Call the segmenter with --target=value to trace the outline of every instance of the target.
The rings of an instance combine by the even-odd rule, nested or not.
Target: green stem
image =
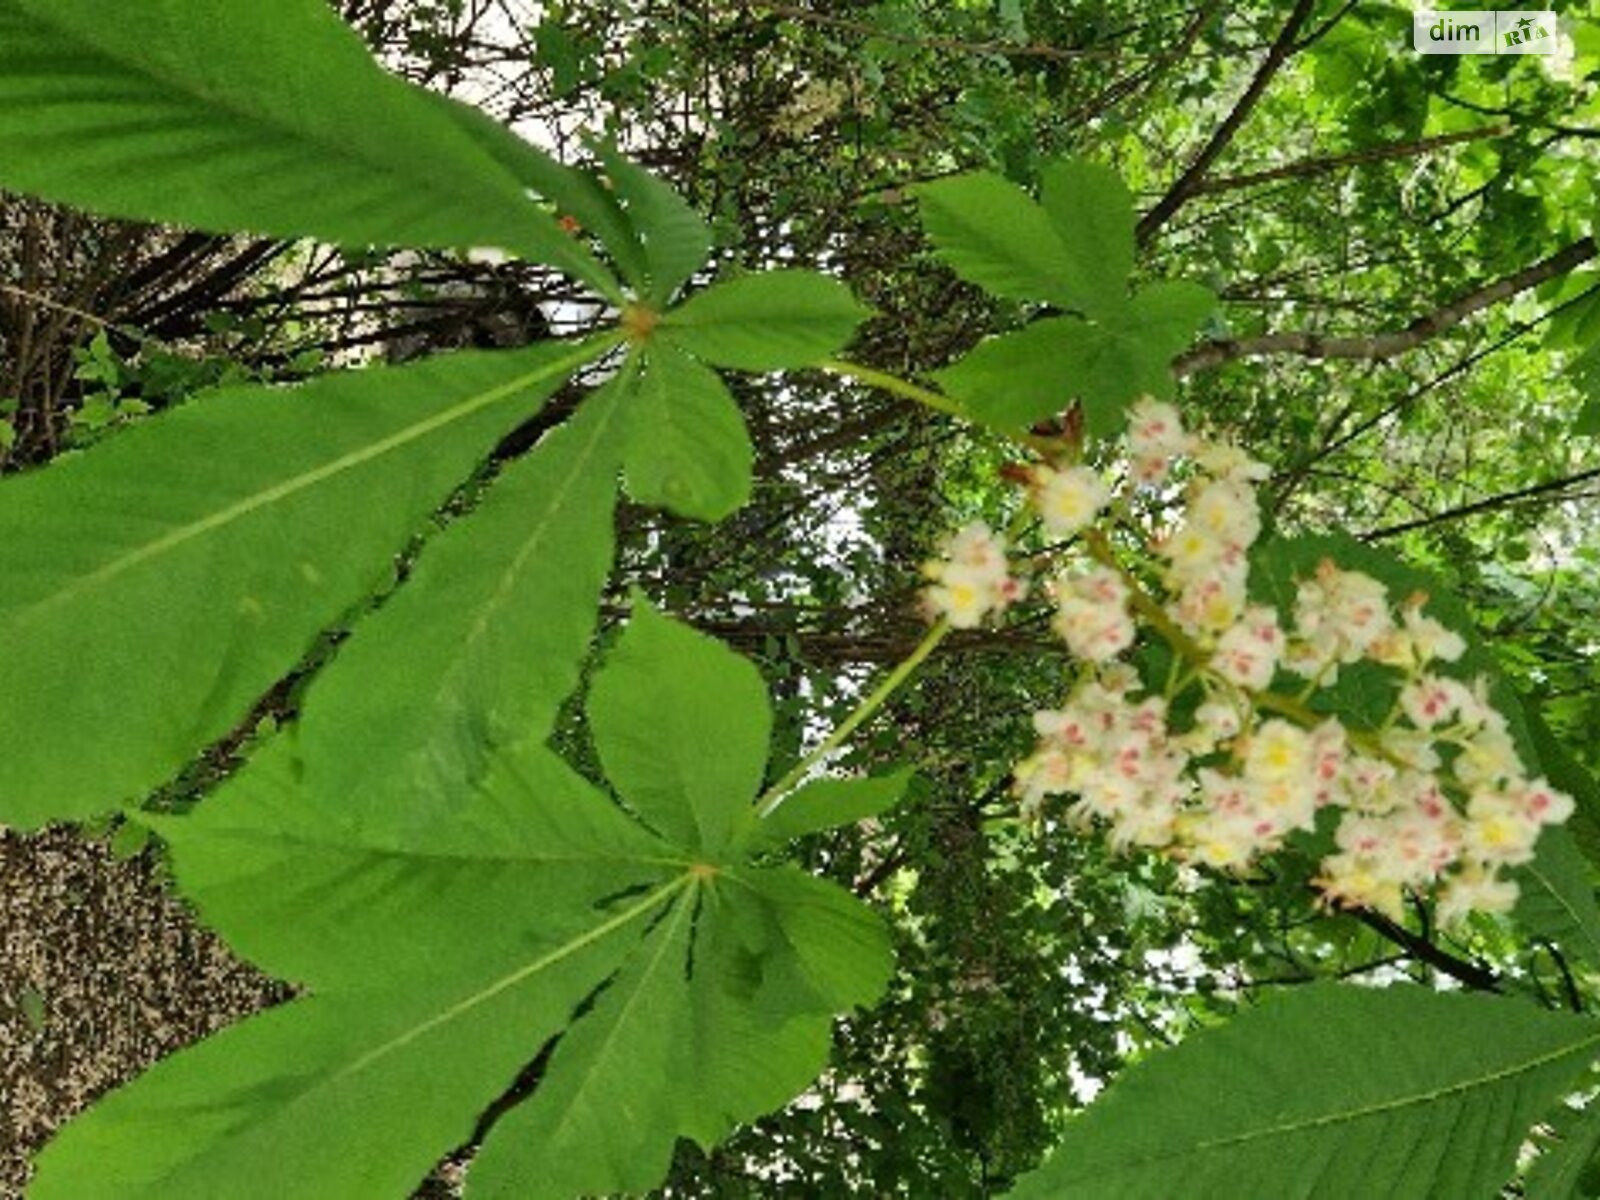
[[[818,368],[884,390],[945,414],[961,417],[968,417],[961,406],[950,398],[886,372],[846,361],[829,359],[817,364]]]
[[[815,363],[817,368],[891,393],[938,412],[971,422],[975,419],[961,404],[949,397],[887,372],[843,360],[830,359]],[[1025,433],[1006,434],[1015,443],[1029,448],[1052,460],[1062,453],[1060,441]]]
[[[769,817],[788,797],[795,786],[820,762],[840,746],[902,687],[951,631],[948,619],[940,618],[914,649],[814,750],[807,754],[761,796],[758,802],[758,816]],[[886,372],[840,360],[825,360],[817,364],[820,369],[884,390],[945,414],[966,418],[968,414],[950,398]],[[1031,521],[1031,515],[1025,505],[1010,521],[1004,535],[1008,542],[1015,542]],[[1030,445],[1041,443],[1041,439],[1025,437],[1018,440]]]
[[[910,654],[813,750],[805,756],[763,794],[758,803],[758,814],[762,819],[770,816],[814,766],[833,752],[884,705],[899,688],[903,686],[950,632],[952,626],[942,617],[932,627]]]

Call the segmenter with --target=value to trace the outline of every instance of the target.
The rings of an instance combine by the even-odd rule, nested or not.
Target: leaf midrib
[[[509,989],[568,958],[635,920],[692,883],[696,876],[686,872],[652,891],[634,905],[464,998],[443,1011],[384,1042],[327,1079],[326,1087],[363,1070],[372,1063],[415,1041],[433,1030],[453,1021]]]
[[[397,860],[420,864],[462,864],[467,865],[510,864],[530,866],[591,865],[608,864],[679,868],[686,869],[694,865],[692,858],[614,852],[526,853],[510,852],[502,853],[427,851],[410,847],[377,845],[356,840],[341,840],[270,830],[220,828],[207,831],[204,835],[219,840],[241,840],[251,845],[278,844],[299,849]]]
[[[180,526],[68,582],[64,586],[15,611],[9,618],[19,625],[72,598],[105,583],[138,566],[322,482],[374,460],[436,430],[470,416],[549,377],[576,369],[609,346],[608,339],[583,342],[577,351],[475,395],[381,439],[241,499],[199,519]]]
[[[1443,1086],[1411,1093],[1382,1102],[1251,1130],[1225,1137],[1197,1142],[1165,1152],[1130,1158],[1122,1157],[1120,1173],[1194,1155],[1231,1148],[1267,1138],[1292,1135],[1328,1126],[1359,1121],[1410,1107],[1430,1104],[1450,1096],[1492,1086],[1505,1080],[1533,1072],[1560,1060],[1600,1045],[1600,1031],[1580,1040],[1505,1068]]]
[[[597,395],[588,402],[606,401],[611,407],[595,423],[587,441],[577,451],[567,473],[560,479],[550,502],[529,530],[463,639],[463,649],[441,679],[433,697],[435,706],[454,684],[469,656],[488,628],[491,620],[507,603],[532,554],[542,543],[577,483],[589,468],[599,447],[604,443],[619,410],[620,391],[611,396]]]
[[[662,960],[673,945],[673,938],[689,908],[688,904],[680,904],[679,911],[672,918],[671,927],[659,933],[658,943],[647,967],[639,975],[637,984],[623,1002],[621,1010],[606,1031],[599,1046],[591,1057],[589,1068],[579,1082],[574,1094],[562,1110],[545,1140],[551,1144],[558,1144],[558,1138],[569,1125],[577,1108],[576,1098],[589,1089],[596,1073],[596,1065],[611,1056],[616,1039],[662,964]],[[674,882],[680,885],[698,877],[687,873],[683,878]]]

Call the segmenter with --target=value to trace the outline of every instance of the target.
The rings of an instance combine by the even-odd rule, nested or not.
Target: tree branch
[[[1156,205],[1141,218],[1135,231],[1140,244],[1149,240],[1194,193],[1212,164],[1226,148],[1264,94],[1272,79],[1294,51],[1296,39],[1315,6],[1315,0],[1297,0],[1296,6],[1274,42],[1245,92],[1188,168]]]
[[[1498,975],[1484,966],[1457,958],[1426,938],[1415,933],[1380,913],[1367,909],[1353,909],[1351,914],[1384,937],[1404,949],[1411,958],[1431,966],[1473,990],[1499,993],[1503,989]]]
[[[1345,431],[1341,432],[1345,422],[1356,410],[1356,401],[1349,402],[1310,442],[1314,449],[1273,481],[1275,511],[1281,511],[1304,478],[1320,463],[1390,418],[1410,407],[1426,394],[1455,378],[1563,312],[1600,293],[1600,283],[1526,321],[1519,322],[1491,343],[1459,358],[1453,363]]]
[[[885,28],[878,22],[856,20],[773,0],[744,0],[744,8],[757,7],[776,17],[804,22],[876,39],[928,49],[1059,60],[1140,58],[1146,56],[1114,47],[1097,46],[1066,48],[1036,43],[1026,44],[995,40],[976,42],[950,37],[905,35]]]
[[[1600,467],[1592,467],[1564,477],[1548,480],[1525,488],[1503,493],[1427,516],[1370,531],[1359,536],[1365,541],[1375,541],[1446,521],[1493,510],[1502,506],[1564,491],[1577,484],[1600,477]]]
[[[1405,353],[1461,323],[1468,317],[1571,270],[1600,254],[1595,238],[1587,236],[1523,270],[1486,285],[1412,321],[1402,330],[1364,336],[1327,336],[1308,332],[1286,331],[1233,340],[1211,342],[1180,355],[1173,363],[1174,373],[1180,378],[1240,358],[1284,354],[1316,359],[1384,360]]]
[[[1221,6],[1222,0],[1211,0],[1196,9],[1191,20],[1178,40],[1165,52],[1136,70],[1118,78],[1088,101],[1066,114],[1065,123],[1070,126],[1090,119],[1106,111],[1142,87],[1153,85],[1172,65],[1188,56],[1199,36]]]
[[[1191,196],[1209,195],[1292,178],[1303,178],[1327,173],[1346,167],[1393,159],[1419,156],[1454,144],[1504,136],[1511,131],[1511,125],[1499,124],[1432,137],[1383,145],[1342,155],[1305,159],[1268,170],[1208,180],[1201,180],[1190,191]]]

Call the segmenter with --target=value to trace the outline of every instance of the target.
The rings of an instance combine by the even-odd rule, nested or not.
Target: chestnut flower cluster
[[[1541,828],[1569,817],[1574,801],[1527,772],[1484,678],[1469,682],[1440,670],[1467,650],[1462,638],[1426,613],[1423,594],[1396,599],[1379,579],[1325,560],[1297,588],[1288,618],[1248,597],[1249,549],[1262,532],[1255,489],[1266,468],[1229,444],[1203,441],[1186,431],[1173,407],[1146,398],[1134,406],[1128,439],[1127,488],[1182,487],[1182,518],[1146,542],[1157,587],[1148,589],[1118,563],[1097,524],[1116,500],[1102,473],[1084,465],[1031,467],[1028,498],[1047,534],[1072,541],[1076,559],[1049,582],[1056,632],[1083,667],[1063,706],[1034,714],[1038,748],[1016,767],[1014,786],[1024,812],[1037,817],[1050,797],[1069,797],[1069,820],[1103,828],[1113,847],[1154,849],[1190,863],[1238,872],[1323,823],[1336,843],[1312,881],[1329,905],[1366,907],[1399,918],[1407,891],[1434,898],[1440,921],[1454,924],[1471,911],[1508,911],[1519,893],[1505,869],[1530,861]],[[1024,585],[1009,570],[1003,540],[976,523],[958,532],[929,571],[926,608],[958,627],[974,627],[1024,595]],[[1306,703],[1359,661],[1377,663],[1397,672],[1398,699],[1377,730],[1352,729]],[[1150,690],[1122,657],[1144,625],[1169,643],[1176,660],[1165,692]],[[1293,696],[1269,690],[1283,676],[1303,681]]]

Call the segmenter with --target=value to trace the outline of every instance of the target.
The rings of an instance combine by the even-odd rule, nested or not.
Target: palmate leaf
[[[1289,993],[1133,1066],[1068,1129],[1050,1160],[1010,1193],[1017,1197],[1232,1197],[1242,1194],[1335,1199],[1382,1194],[1385,1198],[1491,1196],[1507,1180],[1529,1128],[1574,1081],[1600,1049],[1600,1023],[1506,999],[1436,993],[1407,985],[1380,990],[1319,983]]]
[[[0,185],[113,215],[172,222],[220,232],[244,231],[357,245],[490,246],[557,267],[615,300],[621,293],[609,273],[526,194],[527,182],[468,127],[471,123],[419,89],[383,72],[357,37],[321,0],[219,5],[192,0],[127,0],[110,6],[91,0],[0,0]],[[543,181],[571,177],[552,164]],[[527,146],[518,157],[525,162],[540,153]]]
[[[647,1188],[660,1181],[679,1135],[708,1144],[803,1088],[825,1061],[832,1013],[872,1001],[885,984],[891,959],[882,923],[844,890],[789,867],[746,866],[744,842],[729,839],[714,853],[698,831],[748,827],[770,717],[752,668],[715,643],[644,609],[596,676],[593,732],[604,764],[620,764],[620,791],[659,830],[687,831],[699,846],[658,835],[536,743],[499,749],[480,783],[427,825],[330,823],[320,802],[308,801],[288,740],[280,737],[191,816],[150,819],[171,844],[177,880],[207,921],[253,962],[304,987],[308,995],[168,1060],[70,1125],[39,1159],[36,1197],[403,1197],[437,1159],[466,1140],[485,1111],[558,1034],[532,1094],[493,1125],[470,1172],[469,1191],[487,1196],[559,1197]],[[682,743],[707,745],[723,730],[738,769],[693,780]],[[668,786],[643,786],[632,773],[645,756],[661,762]],[[641,704],[619,703],[617,693],[660,684]]]
[[[742,414],[724,382],[716,373],[665,343],[650,348],[643,369],[632,385],[628,411],[628,442],[625,465],[628,493],[639,503],[663,506],[682,516],[713,521],[722,519],[745,504],[751,494],[754,451]]]
[[[641,265],[638,277],[629,279],[639,287],[645,302],[664,306],[691,276],[704,265],[712,247],[712,234],[704,222],[672,188],[613,150],[603,150],[600,158],[622,204],[632,232],[639,246]]]
[[[1127,406],[1142,394],[1170,399],[1175,387],[1170,363],[1216,303],[1208,289],[1186,282],[1150,284],[1129,300],[1109,305],[1093,323],[1073,316],[1036,320],[1022,329],[985,340],[957,363],[936,374],[941,386],[967,408],[975,418],[1003,429],[1021,428],[1065,410],[1075,399],[1082,402],[1087,429],[1095,436],[1109,437],[1123,429]]]
[[[1252,591],[1286,615],[1291,612],[1298,581],[1312,576],[1321,560],[1330,559],[1345,569],[1362,571],[1385,584],[1394,599],[1426,595],[1425,612],[1462,636],[1467,648],[1458,663],[1437,665],[1433,669],[1468,680],[1487,678],[1491,703],[1504,715],[1522,761],[1532,774],[1543,773],[1554,786],[1573,794],[1579,805],[1569,827],[1551,826],[1542,831],[1533,861],[1513,871],[1522,893],[1513,917],[1529,934],[1550,939],[1590,963],[1600,965],[1600,903],[1596,902],[1591,870],[1573,837],[1581,833],[1587,848],[1600,842],[1600,791],[1545,730],[1536,712],[1528,711],[1490,649],[1478,635],[1470,613],[1442,581],[1390,553],[1341,534],[1269,539],[1252,553]],[[1318,691],[1311,704],[1369,729],[1378,727],[1390,712],[1402,681],[1398,672],[1369,662],[1343,668],[1335,686]]]
[[[626,483],[632,498],[696,519],[720,520],[745,504],[751,494],[754,452],[742,414],[723,380],[705,364],[755,371],[777,370],[817,363],[845,343],[867,313],[842,282],[804,270],[777,270],[720,281],[665,312],[639,352],[640,372],[630,380],[627,416]],[[705,250],[704,227],[664,186],[611,155],[606,161],[630,199],[629,211],[646,223],[640,226],[654,296],[672,292],[686,279]]]
[[[978,420],[1009,432],[1057,415],[1079,400],[1089,433],[1103,438],[1121,431],[1127,404],[1143,394],[1169,399],[1175,390],[1170,361],[1185,347],[1217,302],[1213,293],[1197,284],[1175,281],[1154,282],[1129,297],[1129,278],[1135,263],[1135,215],[1131,193],[1112,170],[1083,160],[1065,159],[1044,168],[1041,203],[1035,203],[1022,189],[989,172],[967,174],[918,187],[923,223],[940,254],[959,275],[999,297],[1053,304],[1083,316],[1037,318],[1019,330],[985,340],[958,362],[937,374],[940,385]]]
[[[0,573],[0,631],[8,677],[29,680],[27,688],[0,688],[0,819],[21,826],[100,813],[163,782],[201,747],[230,730],[262,692],[296,663],[318,634],[383,582],[393,556],[505,431],[527,416],[571,372],[610,344],[602,339],[505,353],[447,355],[416,365],[331,375],[294,388],[227,388],[138,426],[81,456],[0,483],[0,542],[6,546],[6,569]]]
[[[327,820],[351,823],[427,823],[454,804],[464,783],[478,782],[497,748],[550,731],[560,701],[573,689],[593,632],[599,595],[611,567],[616,476],[626,417],[622,400],[633,371],[628,368],[584,402],[576,415],[543,437],[534,450],[505,469],[477,508],[430,541],[399,591],[379,611],[363,619],[309,688],[291,736],[300,786],[308,797],[325,802]]]
[[[1055,224],[1022,188],[991,172],[973,172],[916,187],[922,222],[940,257],[961,277],[997,296],[1020,300],[1055,301],[1074,307],[1074,292],[1068,282],[1075,266]]]
[[[406,1196],[442,1155],[469,1138],[479,1115],[506,1087],[542,1044],[563,1029],[577,1006],[641,944],[639,936],[664,906],[682,907],[684,886],[673,881],[600,915],[587,929],[517,957],[483,955],[474,970],[420,971],[395,983],[315,995],[250,1020],[161,1063],[135,1085],[113,1095],[69,1129],[41,1156],[33,1192],[40,1197],[323,1197]],[[478,938],[482,930],[462,927],[456,936]]]
[[[714,366],[753,371],[781,370],[811,365],[842,347],[869,313],[843,283],[817,272],[782,268],[719,281],[663,315],[656,335],[659,339]]]

